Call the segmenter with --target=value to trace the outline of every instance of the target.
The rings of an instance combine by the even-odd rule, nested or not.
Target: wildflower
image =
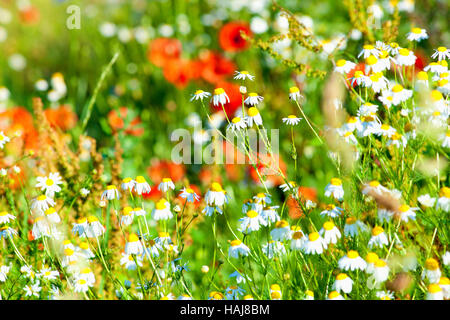
[[[170,209],[170,203],[164,199],[161,199],[156,203],[155,208],[152,213],[153,218],[157,221],[162,220],[167,220],[172,219],[173,215]]]
[[[200,196],[196,194],[192,188],[183,188],[180,194],[180,197],[184,199],[186,199],[187,202],[192,202],[199,201],[200,197]]]
[[[225,290],[225,295],[227,300],[239,300],[239,296],[243,295],[245,292],[246,291],[238,286],[236,286],[233,285],[228,287]]]
[[[365,83],[366,87],[371,87],[374,92],[377,93],[387,88],[388,84],[388,82],[387,78],[383,76],[382,72],[378,72],[370,75]]]
[[[424,29],[419,28],[415,27],[416,28],[412,28],[410,32],[407,35],[407,39],[410,41],[415,41],[419,42],[420,41],[428,38],[428,36],[426,30]]]
[[[10,222],[11,221],[16,219],[17,218],[13,215],[12,215],[5,211],[1,211],[3,212],[0,212],[0,224],[5,224]]]
[[[148,193],[151,191],[151,187],[150,186],[143,176],[137,176],[135,180],[134,190],[136,191],[138,195],[142,195],[144,193]]]
[[[225,191],[223,189],[221,185],[217,182],[213,182],[211,185],[210,190],[209,189],[205,196],[205,200],[208,205],[215,206],[222,206],[226,203],[228,203],[228,198]]]
[[[355,71],[353,75],[349,80],[351,80],[351,84],[352,86],[359,85],[364,85],[367,81],[368,78],[362,71],[358,70],[356,71]]]
[[[425,207],[429,208],[434,206],[436,202],[436,198],[432,198],[429,194],[425,194],[420,196],[419,196],[417,200],[421,204]]]
[[[54,208],[52,207],[51,207],[45,211],[45,214],[49,222],[50,221],[52,223],[60,223],[61,221],[61,220],[58,214]]]
[[[251,31],[247,23],[234,21],[233,22],[229,22],[222,26],[219,32],[219,43],[222,49],[226,51],[232,52],[236,52],[241,51],[245,49],[249,46],[249,41],[243,38],[241,34],[242,33],[249,37],[252,35]]]
[[[209,300],[222,300],[224,299],[224,295],[221,293],[216,291],[212,291],[209,295],[208,301]]]
[[[240,117],[235,117],[230,121],[232,122],[228,125],[228,129],[231,129],[234,133],[234,131],[238,131],[246,128],[246,123],[245,119],[244,119]]]
[[[439,267],[439,264],[437,260],[433,258],[430,258],[425,261],[424,271],[423,269],[422,278],[427,278],[430,282],[431,283],[437,283],[439,280],[441,276],[441,271]]]
[[[390,270],[388,266],[387,265],[386,261],[382,260],[383,259],[378,259],[374,264],[373,274],[374,278],[377,283],[381,283],[387,280],[389,276],[389,272]]]
[[[235,74],[234,79],[237,80],[244,80],[248,79],[252,81],[256,78],[247,71],[243,70],[244,71],[235,71]]]
[[[34,280],[36,278],[36,274],[31,267],[27,265],[23,265],[20,269],[20,272],[25,274],[25,277],[31,280]]]
[[[161,192],[166,192],[171,189],[174,190],[175,188],[175,186],[171,178],[163,178],[162,182],[158,185],[158,190],[163,191]]]
[[[342,181],[340,179],[336,178],[332,178],[330,182],[325,188],[325,196],[330,198],[331,194],[336,200],[341,201],[343,200],[344,192],[342,185]]]
[[[384,245],[388,245],[388,240],[386,235],[382,227],[378,226],[375,226],[372,230],[372,236],[369,241],[368,246],[371,248],[375,247],[374,246],[378,247],[382,247]]]
[[[37,177],[38,184],[37,182],[36,186],[37,188],[41,188],[42,192],[43,190],[47,196],[52,197],[54,196],[54,193],[61,191],[61,187],[58,185],[62,184],[62,178],[58,172],[54,173],[50,173],[48,177]]]
[[[204,90],[198,90],[192,95],[192,99],[191,97],[190,101],[197,100],[203,101],[202,100],[211,96],[211,93],[203,91]]]
[[[282,241],[288,238],[290,234],[290,230],[288,221],[283,220],[279,220],[281,221],[276,222],[275,227],[270,233],[270,235],[274,241]]]
[[[268,259],[272,259],[275,255],[286,254],[286,250],[282,242],[278,241],[274,241],[272,240],[262,246],[262,252],[266,255]]]
[[[333,291],[328,295],[327,300],[345,300],[343,296],[338,292],[337,291]]]
[[[398,84],[396,84],[391,88],[392,96],[392,101],[393,105],[397,105],[407,100],[412,97],[412,90],[405,89],[402,85]]]
[[[346,74],[356,67],[356,64],[350,61],[348,61],[344,59],[341,59],[337,61],[336,64],[334,71],[335,71],[342,74]]]
[[[80,193],[82,197],[86,197],[90,192],[91,191],[85,188],[81,188],[80,191]]]
[[[137,216],[144,216],[146,215],[146,211],[142,208],[140,207],[135,208],[133,210],[133,214]]]
[[[444,265],[449,266],[450,264],[450,251],[446,251],[442,258],[443,262]]]
[[[85,229],[86,236],[89,238],[95,238],[100,236],[105,232],[105,228],[99,221],[97,217],[91,215],[87,218],[88,224],[86,228]]]
[[[19,234],[15,230],[7,226],[5,226],[0,228],[0,240],[3,239],[7,239],[12,237],[13,236]]]
[[[310,290],[306,290],[305,292],[305,296],[304,300],[314,300],[314,292]]]
[[[292,232],[290,237],[291,239],[291,250],[302,250],[303,246],[304,246],[306,241],[308,241],[307,238],[300,229],[300,227],[293,226],[291,229]]]
[[[386,64],[382,61],[381,60],[381,64],[379,59],[373,55],[369,55],[365,60],[366,66],[366,71],[367,73],[370,69],[373,73],[378,73],[384,71],[386,68]]]
[[[125,246],[125,253],[127,254],[131,254],[138,255],[143,253],[143,246],[139,238],[135,233],[131,233],[128,238],[128,241]]]
[[[141,267],[143,265],[142,263],[143,259],[140,255],[134,256],[130,254],[122,253],[122,257],[120,260],[120,264],[125,266],[124,267],[128,270],[136,270],[136,268],[137,266]],[[136,258],[136,262],[135,260]]]
[[[380,53],[380,51],[372,45],[368,44],[366,44],[358,55],[357,58],[358,58],[362,55],[364,59],[368,58],[371,55],[378,57]]]
[[[130,193],[133,189],[136,182],[131,178],[129,177],[122,179],[121,189],[124,191],[129,191]]]
[[[447,67],[443,66],[441,63],[435,62],[431,62],[426,66],[424,67],[424,71],[427,72],[432,72],[438,74],[442,73],[447,71]]]
[[[5,144],[10,141],[10,138],[4,135],[3,131],[0,131],[0,149],[3,149]]]
[[[88,259],[94,258],[95,256],[91,249],[90,248],[88,242],[81,242],[79,245],[78,249],[81,254],[82,254]]]
[[[78,235],[78,236],[83,237],[85,236],[85,229],[88,227],[87,218],[79,218],[76,223],[73,223],[72,233],[75,235],[79,234]]]
[[[292,190],[294,190],[295,187],[297,187],[297,185],[295,181],[290,181],[288,182],[283,184],[278,187],[284,192],[288,192]]]
[[[344,235],[354,237],[358,235],[360,231],[365,231],[367,230],[367,226],[362,222],[354,217],[350,217],[346,219],[344,229]]]
[[[190,298],[190,296],[186,294],[184,294],[180,295],[177,299],[178,300],[193,300],[191,296]]]
[[[390,300],[394,299],[394,294],[390,291],[378,291],[377,290],[376,295],[380,300]]]
[[[257,108],[255,107],[250,107],[248,110],[248,116],[246,117],[246,121],[248,125],[248,127],[252,127],[255,123],[257,126],[262,125],[262,118]]]
[[[293,100],[294,101],[298,101],[302,96],[298,87],[291,87],[289,90],[289,99]]]
[[[201,268],[202,273],[208,273],[209,271],[209,267],[207,265],[203,265]]]
[[[331,218],[334,218],[342,214],[343,210],[343,209],[332,204],[328,204],[330,205],[327,205],[325,210],[323,210],[320,214],[323,216],[327,216]]]
[[[450,298],[450,279],[446,277],[441,277],[438,283],[438,284],[441,288],[443,291],[445,300]]]
[[[5,282],[7,280],[7,276],[10,270],[10,267],[8,266],[3,265],[1,266],[0,267],[0,282]]]
[[[166,232],[159,232],[158,236],[159,237],[155,238],[155,243],[159,245],[160,246],[165,246],[172,243],[172,241],[169,234]]]
[[[95,276],[92,270],[88,267],[81,269],[78,275],[77,276],[78,279],[83,279],[87,281],[88,285],[93,286],[95,283]]]
[[[302,118],[297,117],[294,115],[289,115],[289,116],[282,119],[283,123],[293,126],[298,124]]]
[[[339,268],[346,271],[349,270],[353,271],[358,269],[362,271],[366,270],[367,264],[359,255],[357,251],[351,250],[346,253],[347,254],[338,261]]]
[[[339,230],[334,224],[332,221],[328,221],[323,224],[323,227],[319,232],[320,235],[323,236],[324,242],[326,244],[335,244],[341,236],[341,234]]]
[[[446,47],[440,46],[442,47],[438,47],[432,55],[431,58],[436,59],[436,57],[439,61],[447,59],[450,59],[450,49],[447,49]]]
[[[317,231],[309,234],[307,241],[305,241],[303,247],[303,251],[307,254],[322,254],[323,250],[327,248],[327,245],[324,240]]]
[[[348,275],[344,273],[341,273],[336,276],[336,279],[333,285],[333,289],[337,291],[337,292],[341,292],[341,291],[347,294],[351,292],[352,290],[353,281]]]
[[[440,196],[437,201],[436,205],[436,209],[440,209],[448,213],[449,211],[450,213],[450,188],[445,186],[441,188],[440,192]]]
[[[117,190],[116,186],[112,185],[108,185],[106,189],[102,194],[101,196],[101,200],[105,199],[110,200],[119,199],[120,197],[119,191]]]
[[[383,192],[388,192],[388,189],[381,185],[379,181],[373,180],[368,183],[365,184],[363,189],[362,192],[363,194],[367,194],[372,191],[377,193],[380,194],[385,193]]]
[[[442,144],[440,145],[444,148],[450,148],[450,130],[447,130],[446,133],[441,135]]]
[[[238,229],[239,231],[244,233],[248,233],[259,230],[261,225],[265,225],[266,221],[261,217],[259,213],[254,210],[249,210],[246,214],[246,216],[242,218],[239,219],[240,225]]]
[[[121,219],[120,221],[121,225],[126,226],[132,224],[134,216],[133,209],[133,208],[128,206],[123,209]]]
[[[398,210],[400,214],[400,219],[403,221],[407,222],[410,220],[408,219],[415,220],[416,215],[415,211],[416,211],[420,208],[414,207],[412,208],[405,204],[402,204],[398,209]]]
[[[33,224],[32,231],[33,238],[36,240],[39,239],[44,236],[50,237],[50,228],[47,221],[45,220],[43,216],[38,216],[35,220]]]
[[[260,214],[261,217],[264,221],[264,225],[266,226],[276,222],[280,220],[280,216],[278,214],[276,210],[279,207],[277,206],[268,206],[270,207],[265,207]]]
[[[395,58],[395,61],[397,65],[402,66],[410,66],[414,64],[417,58],[416,57],[413,53],[413,52],[405,48],[400,48],[397,55]]]
[[[223,105],[230,102],[230,99],[223,88],[217,88],[214,90],[214,94],[211,100],[214,106],[219,106],[220,104]]]
[[[437,284],[433,283],[428,286],[427,298],[425,299],[430,300],[444,300],[444,293],[441,287]]]
[[[249,93],[247,98],[244,101],[245,104],[253,106],[258,104],[263,101],[264,98],[256,93]]]
[[[31,209],[37,212],[42,214],[47,210],[48,210],[50,206],[54,206],[55,204],[54,200],[49,197],[45,195],[42,195],[35,198],[31,201]]]
[[[30,297],[33,296],[38,298],[42,289],[42,287],[40,287],[40,283],[41,282],[37,281],[35,283],[30,286],[31,285],[27,285],[24,287],[25,295]]]
[[[386,143],[386,146],[394,145],[395,146],[398,148],[404,148],[407,144],[407,139],[402,135],[398,133],[396,133],[392,135],[390,140]]]
[[[272,284],[270,287],[270,295],[272,300],[281,300],[282,296],[281,288],[280,287],[278,284]]]
[[[88,291],[90,286],[88,282],[84,279],[80,278],[81,279],[77,279],[74,285],[74,292],[84,293]]]

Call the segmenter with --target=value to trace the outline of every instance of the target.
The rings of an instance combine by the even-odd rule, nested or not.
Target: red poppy
[[[46,109],[44,112],[48,121],[52,126],[57,127],[65,131],[71,129],[75,126],[78,119],[77,115],[71,110],[69,106],[65,105],[61,105],[58,109]]]
[[[168,38],[157,38],[152,41],[149,45],[149,50],[148,48],[147,56],[150,62],[159,67],[162,67],[167,64],[168,61],[175,59],[175,60],[179,59],[182,50],[182,46],[180,41],[176,39]]]
[[[314,188],[300,186],[298,189],[298,196],[300,200],[303,204],[304,203],[308,200],[315,202],[317,202],[317,190]],[[290,195],[286,203],[288,207],[289,212],[289,216],[293,219],[295,219],[300,218],[303,214],[303,212],[300,206],[295,199],[291,196]]]
[[[183,164],[177,164],[170,161],[166,160],[153,159],[150,166],[147,169],[148,175],[151,177],[154,184],[157,185],[161,182],[163,178],[171,178],[174,183],[179,181],[184,178],[185,174],[185,168]]]
[[[13,143],[23,143],[25,150],[38,150],[38,135],[34,126],[33,119],[32,115],[23,107],[15,107],[0,113],[0,130],[4,131],[8,136],[13,135],[20,131],[20,138],[13,139]],[[22,147],[17,147],[16,150],[22,150]]]
[[[243,50],[247,48],[249,44],[241,35],[241,31],[248,36],[251,36],[252,34],[247,24],[242,22],[231,22],[224,25],[221,29],[219,33],[219,42],[222,49],[226,51],[235,52]]]
[[[215,84],[219,82],[224,80],[225,77],[232,75],[237,68],[235,64],[230,60],[224,57],[219,53],[208,50],[203,50],[199,55],[199,62],[201,66],[200,73],[201,71],[201,77],[207,82]]]
[[[34,24],[38,22],[40,18],[40,14],[39,9],[31,5],[28,6],[20,10],[19,15],[20,13],[20,18],[24,23],[29,24]]]
[[[154,201],[158,200],[162,198],[163,194],[157,187],[157,186],[153,187],[152,187],[150,192],[146,192],[142,193],[143,198],[147,200],[154,200]]]
[[[230,100],[230,102],[225,104],[224,107],[228,117],[233,117],[233,116],[235,112],[242,104],[242,97],[239,89],[239,85],[227,82],[219,82],[217,85],[218,88],[223,88],[228,96]],[[211,105],[212,109],[216,111],[223,111],[222,107],[221,105],[215,106]]]
[[[163,74],[167,81],[173,84],[180,89],[185,87],[189,82],[193,78],[195,69],[192,68],[192,65],[189,60],[179,59],[177,60],[174,59],[167,61],[163,68]]]
[[[125,134],[136,136],[140,136],[144,133],[144,129],[137,127],[141,122],[141,119],[137,116],[132,119],[130,117],[130,113],[127,107],[121,106],[117,112],[117,110],[113,110],[109,112],[108,116],[108,121],[111,127],[115,131],[124,130]],[[124,127],[126,121],[129,121],[129,125],[125,128]]]

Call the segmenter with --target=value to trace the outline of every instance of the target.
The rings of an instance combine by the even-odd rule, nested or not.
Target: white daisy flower
[[[299,101],[300,98],[302,98],[302,96],[298,87],[291,87],[289,90],[289,99],[295,101]]]
[[[450,49],[447,49],[446,47],[440,46],[442,47],[438,47],[432,55],[431,58],[436,59],[436,57],[439,61],[443,60],[450,59]]]
[[[127,226],[132,224],[134,216],[133,208],[129,206],[123,208],[121,217],[120,222],[121,225],[123,226]]]
[[[23,290],[25,291],[25,296],[29,296],[30,297],[34,296],[34,297],[38,298],[42,289],[41,285],[40,287],[40,282],[38,279],[34,284],[30,285],[26,285]]]
[[[424,271],[423,269],[422,275],[422,279],[423,279],[427,278],[430,282],[431,283],[437,283],[439,280],[441,276],[441,271],[439,267],[439,263],[436,259],[432,258],[428,258],[425,262]]]
[[[333,289],[337,291],[338,292],[343,292],[347,294],[349,294],[352,290],[353,281],[348,275],[344,273],[341,273],[336,276],[336,279],[333,285]]]
[[[400,212],[400,219],[405,222],[407,222],[410,220],[408,219],[415,220],[416,216],[415,210],[416,211],[420,209],[416,207],[411,207],[405,204],[402,204],[398,209],[399,214]]]
[[[394,298],[394,294],[390,291],[378,291],[377,290],[376,295],[380,300],[393,300]]]
[[[289,116],[282,119],[283,123],[288,124],[286,125],[291,125],[293,126],[298,124],[302,118],[297,117],[294,115],[289,115]]]
[[[278,241],[274,241],[272,240],[262,246],[262,252],[265,254],[268,259],[272,259],[275,256],[280,255],[284,255],[286,254],[286,250],[282,242]]]
[[[386,281],[388,279],[389,275],[390,269],[385,261],[381,259],[377,259],[379,260],[375,261],[374,266],[373,273],[372,273],[376,283],[382,283]]]
[[[192,95],[192,99],[191,97],[190,101],[197,100],[203,101],[202,100],[211,96],[211,93],[203,91],[204,90],[198,90]]]
[[[164,199],[161,199],[156,203],[155,208],[152,212],[152,216],[156,221],[163,220],[168,220],[174,217],[170,209],[170,203]]]
[[[16,219],[17,218],[13,215],[12,215],[5,211],[1,211],[3,212],[0,212],[0,224],[5,224],[10,222],[11,221]]]
[[[230,242],[230,246],[228,251],[228,255],[234,258],[238,258],[241,256],[248,256],[250,250],[241,240],[235,239],[237,240],[233,240]]]
[[[440,286],[437,284],[433,283],[428,286],[428,290],[426,298],[428,300],[444,300],[444,292]]]
[[[246,214],[246,216],[242,218],[238,219],[240,224],[238,230],[243,233],[246,234],[255,231],[259,230],[261,225],[265,225],[267,223],[259,214],[259,213],[253,210],[249,210]]]
[[[244,80],[248,79],[252,81],[254,80],[255,76],[251,75],[248,71],[244,70],[242,71],[235,71],[235,74],[234,79],[237,80]]]
[[[45,195],[42,195],[35,198],[31,201],[31,210],[36,213],[39,214],[43,214],[50,206],[54,206],[55,204],[54,200],[49,197]]]
[[[389,242],[383,228],[379,226],[375,226],[372,230],[372,236],[370,239],[368,244],[369,248],[378,247],[383,247],[384,245],[388,245]]]
[[[337,217],[341,215],[343,211],[343,209],[332,204],[328,204],[330,205],[327,205],[326,209],[324,210],[320,213],[322,216],[326,216],[332,218],[333,218]]]
[[[217,106],[226,104],[230,102],[230,99],[223,88],[216,88],[214,91],[214,92],[213,96],[211,100],[214,106]]]
[[[144,248],[142,243],[139,238],[135,233],[131,233],[128,238],[128,241],[125,246],[125,253],[131,255],[139,255],[143,253]]]
[[[325,248],[326,249],[327,249],[327,245],[324,240],[320,235],[318,232],[313,232],[308,235],[308,239],[304,242],[303,248],[302,248],[304,253],[309,254],[322,254]]]
[[[120,197],[119,191],[117,190],[116,186],[112,185],[108,185],[106,189],[102,194],[101,196],[101,200],[104,200],[105,198],[108,200],[110,200],[119,199]]]
[[[395,61],[397,65],[402,66],[409,66],[414,65],[417,58],[416,57],[413,52],[405,48],[401,48],[403,49],[399,49],[397,56],[395,57]]]
[[[440,196],[437,201],[436,205],[436,209],[439,210],[440,209],[446,212],[446,213],[450,212],[450,188],[445,186],[441,188],[440,192]]]
[[[333,196],[336,200],[341,201],[343,200],[344,192],[341,179],[337,178],[332,178],[330,182],[325,188],[325,196],[328,197]]]
[[[425,207],[434,207],[434,206],[436,202],[436,198],[432,198],[429,194],[426,194],[419,196],[418,199],[417,199],[419,203]]]
[[[290,238],[290,231],[289,223],[285,220],[281,220],[277,222],[276,222],[275,227],[270,233],[270,235],[274,241],[283,241]]]
[[[364,59],[368,58],[371,55],[375,56],[376,58],[379,56],[380,52],[381,51],[374,47],[376,46],[374,46],[369,44],[366,44],[358,55],[357,58],[363,56]]]
[[[334,71],[335,71],[342,74],[346,74],[356,67],[356,64],[350,61],[348,61],[344,59],[341,59],[337,61],[336,64]]]
[[[131,178],[129,177],[122,179],[121,188],[124,192],[125,191],[131,192],[133,189],[136,182]]]
[[[325,245],[326,244],[336,244],[339,238],[340,240],[341,236],[341,232],[339,230],[332,221],[328,221],[324,223],[322,228],[319,232],[319,234],[323,237]]]
[[[333,291],[328,294],[330,295],[328,295],[326,300],[345,300],[343,296],[338,292],[337,291]]]
[[[100,222],[97,217],[91,215],[87,218],[88,224],[85,228],[85,235],[89,238],[96,238],[104,234],[106,230],[105,229],[105,228]]]
[[[0,131],[0,149],[3,149],[4,145],[11,140],[10,139],[10,138],[5,135],[4,135],[3,131]]]
[[[278,214],[276,210],[276,209],[280,208],[277,206],[268,206],[270,207],[266,207],[261,211],[260,215],[263,220],[264,220],[265,224],[262,225],[268,226],[272,225],[271,224],[276,222],[280,220],[280,216]]]
[[[297,226],[293,226],[291,230],[291,234],[290,239],[291,237],[291,242],[290,246],[291,250],[302,250],[304,245],[305,245],[305,242],[308,241],[307,236],[299,229],[301,228]]]
[[[357,251],[351,250],[347,252],[347,254],[338,261],[339,268],[346,271],[349,270],[353,271],[358,269],[359,270],[364,271],[367,266],[367,264],[359,255]]]
[[[354,217],[350,217],[346,219],[344,227],[344,235],[347,236],[354,237],[358,235],[360,231],[364,232],[367,231],[368,227],[362,222]]]
[[[143,176],[137,176],[135,180],[134,189],[138,195],[142,195],[144,193],[149,193],[151,190],[151,188],[149,184],[145,179]]]
[[[51,207],[45,211],[45,214],[49,222],[54,223],[56,224],[61,222],[61,220],[59,216],[57,211],[52,207]]]
[[[246,128],[246,123],[245,118],[238,117],[234,117],[231,121],[227,128],[227,129],[231,129],[234,133],[234,131],[239,131]]]
[[[407,39],[410,41],[415,41],[419,42],[420,41],[428,38],[427,31],[424,29],[419,28],[415,27],[416,28],[412,28],[410,32],[407,35]]]
[[[255,107],[250,107],[248,110],[248,115],[246,118],[246,122],[249,128],[253,126],[253,124],[258,125],[256,126],[262,125],[262,118],[259,112],[259,110]]]

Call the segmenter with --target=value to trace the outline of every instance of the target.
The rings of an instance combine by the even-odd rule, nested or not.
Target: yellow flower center
[[[133,210],[133,208],[128,206],[124,208],[123,211],[123,215],[127,216],[131,215],[131,213]]]
[[[106,189],[109,190],[115,190],[116,188],[116,186],[112,185],[108,185]]]
[[[239,246],[242,242],[241,240],[235,239],[237,240],[232,240],[230,243],[230,244],[232,247]]]
[[[242,74],[247,75],[250,73],[248,71],[244,70],[240,72]]]
[[[394,48],[394,49],[399,47],[398,43],[394,42],[392,42],[391,44],[390,42],[390,47],[393,48]]]
[[[203,90],[196,90],[195,93],[195,95],[198,95],[204,92]]]
[[[328,231],[332,230],[335,226],[333,222],[332,221],[328,221],[323,224],[323,228]]]
[[[88,274],[92,272],[90,268],[87,267],[81,270],[82,275],[83,274]]]
[[[403,56],[407,56],[411,53],[410,52],[408,49],[404,48],[400,49],[399,50],[399,54]]]
[[[277,221],[277,223],[275,225],[276,228],[284,228],[289,226],[289,223],[288,222],[284,220],[279,220],[281,221]]]
[[[156,203],[156,209],[158,210],[162,210],[166,209],[166,200],[162,199],[160,200]]]
[[[137,176],[136,178],[136,182],[139,183],[145,183],[146,181],[144,177],[142,176]]]
[[[83,285],[87,283],[88,282],[84,279],[79,279],[78,282],[78,284]]]
[[[4,211],[2,211],[1,213],[0,211],[0,216],[4,216],[8,215],[8,212]]]
[[[425,261],[425,268],[429,270],[435,270],[439,269],[439,264],[437,260],[433,258],[430,258]]]
[[[352,225],[356,223],[356,218],[354,217],[350,217],[346,219],[346,224],[348,225]]]
[[[379,56],[380,59],[386,59],[388,56],[388,51],[384,50],[382,50]]]
[[[331,204],[329,204],[326,206],[326,210],[330,211],[334,209],[335,209],[335,205]]]
[[[70,256],[73,255],[74,251],[72,249],[68,248],[67,247],[64,251],[64,253],[66,256]]]
[[[132,181],[132,178],[128,177],[126,179],[125,177],[122,181],[124,182],[122,183],[128,183]]]
[[[396,93],[401,92],[403,90],[403,86],[399,84],[397,84],[393,86],[392,91]]]
[[[289,90],[290,93],[295,93],[299,92],[299,88],[297,87],[291,87]]]
[[[416,34],[420,34],[422,31],[422,29],[420,28],[412,28],[411,32]]]
[[[314,293],[310,290],[308,290],[304,293],[307,295],[311,297],[314,297]]]
[[[281,289],[279,285],[277,284],[272,284],[270,288],[271,290],[276,291],[281,291]]]
[[[435,102],[439,101],[443,99],[443,97],[442,93],[437,90],[433,90],[431,93],[431,99]]]
[[[89,216],[87,219],[89,223],[92,223],[98,221],[98,218],[94,216]]]
[[[448,49],[445,47],[441,46],[440,48],[439,46],[437,50],[440,52],[444,52]]]
[[[354,76],[354,78],[359,78],[363,76],[364,75],[362,71],[358,70],[359,71],[355,71]]]
[[[308,237],[309,239],[309,241],[316,241],[319,237],[319,233],[317,232],[312,232],[314,233],[310,233]]]
[[[356,123],[357,122],[357,118],[355,117],[350,117],[347,121],[347,123]]]
[[[221,185],[219,183],[215,182],[214,181],[211,185],[211,190],[217,192],[219,192],[223,190]]]
[[[344,273],[341,273],[337,275],[336,279],[339,280],[343,280],[349,277]]]
[[[81,242],[79,246],[80,248],[84,250],[88,250],[89,248],[89,246],[87,242]]]
[[[164,238],[169,237],[169,234],[166,232],[160,232],[159,235],[160,238]]]
[[[342,59],[341,59],[337,61],[336,64],[337,67],[342,67],[346,64],[346,60]]]
[[[337,178],[332,178],[330,183],[335,186],[339,186],[343,184],[342,183],[341,179]]]
[[[280,299],[281,297],[281,293],[277,291],[275,291],[271,293],[271,298],[274,299]]]
[[[248,96],[251,97],[256,97],[259,95],[256,93],[249,93]]]
[[[371,55],[370,56],[366,58],[366,64],[371,65],[372,65],[376,64],[378,60],[375,56]]]
[[[407,212],[410,208],[408,205],[404,204],[400,206],[399,209],[400,212]]]
[[[375,180],[372,181],[368,184],[372,187],[378,187],[380,184],[381,183]],[[383,124],[382,128],[384,126]]]
[[[428,287],[428,291],[431,293],[437,293],[442,291],[442,288],[437,284],[430,284]]]
[[[442,196],[448,198],[450,198],[450,188],[448,187],[443,187],[442,189],[441,187],[440,194]],[[448,135],[448,132],[447,133]]]
[[[51,207],[45,211],[46,216],[47,215],[50,215],[56,212],[54,208],[52,207]]]
[[[134,233],[131,233],[129,236],[128,240],[130,241],[128,242],[135,242],[139,241],[139,237]]]
[[[257,108],[255,107],[251,107],[250,109],[249,107],[248,113],[250,117],[253,117],[259,114],[259,112]]]
[[[48,198],[44,195],[40,195],[42,196],[38,196],[37,199],[39,201],[43,201],[47,199]]]
[[[335,291],[332,291],[329,295],[329,299],[334,299],[338,297],[340,295],[339,292]]]
[[[250,218],[254,218],[258,216],[258,213],[257,212],[253,210],[249,210],[247,213],[247,216]]]
[[[428,80],[428,74],[426,72],[422,71],[421,71],[417,74],[417,78],[420,80]]]
[[[224,89],[222,88],[216,88],[214,91],[214,95],[220,95],[225,93]]]
[[[50,178],[46,179],[46,185],[48,186],[52,186],[54,183],[55,182],[51,179]]]
[[[240,122],[241,120],[241,118],[239,117],[235,117],[231,120],[233,121],[231,122],[235,124]]]
[[[384,232],[384,229],[383,228],[379,226],[375,226],[372,230],[372,234],[373,236],[377,236]]]
[[[296,231],[292,236],[293,239],[296,240],[303,238],[304,234],[300,231]]]
[[[292,119],[296,119],[297,117],[294,115],[289,115],[288,118]]]
[[[363,49],[368,50],[373,50],[374,48],[374,46],[369,44],[367,44],[363,46]]]
[[[348,258],[353,259],[357,258],[359,255],[357,251],[351,250],[349,252],[348,250],[347,256]]]
[[[437,85],[438,87],[442,87],[446,85],[448,82],[448,80],[446,79],[441,79],[437,81]]]
[[[381,268],[386,266],[387,264],[384,260],[380,259],[376,260],[378,261],[375,261],[374,265],[377,267]]]

